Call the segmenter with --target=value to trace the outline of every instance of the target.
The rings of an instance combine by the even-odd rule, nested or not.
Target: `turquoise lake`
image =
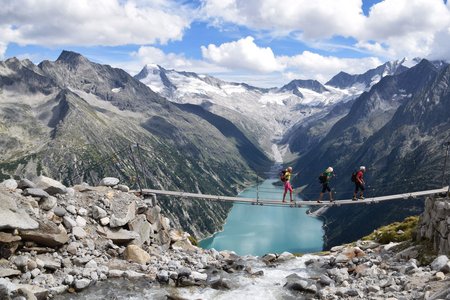
[[[307,253],[321,251],[323,244],[323,222],[321,219],[307,215],[308,207],[295,208],[271,206],[261,206],[241,204],[235,204],[229,214],[223,230],[200,242],[200,246],[207,249],[213,248],[217,250],[231,250],[240,255],[263,255],[267,253],[280,253],[286,251],[293,253]],[[271,179],[265,181],[259,185],[259,199],[272,199],[281,201],[283,192],[283,188],[272,184],[278,180]],[[256,186],[247,189],[238,195],[241,197],[256,198],[257,192]],[[288,202],[289,200],[289,195],[285,195]]]

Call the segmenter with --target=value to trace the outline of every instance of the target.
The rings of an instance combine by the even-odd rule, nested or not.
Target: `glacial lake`
[[[217,233],[210,237],[200,241],[200,247],[207,249],[213,248],[219,251],[224,250],[231,250],[235,252],[239,255],[256,255],[260,256],[269,253],[281,253],[285,251],[293,253],[308,253],[321,251],[323,246],[323,221],[317,217],[307,216],[308,207],[295,208],[271,206],[262,206],[242,204],[234,204],[222,231]],[[259,199],[265,199],[282,200],[283,188],[272,184],[278,180],[272,179],[268,179],[259,185]],[[256,198],[257,192],[256,185],[245,190],[238,195],[241,197]],[[289,201],[289,196],[287,193],[285,201]]]

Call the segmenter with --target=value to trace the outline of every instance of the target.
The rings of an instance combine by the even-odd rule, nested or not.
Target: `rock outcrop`
[[[421,218],[418,233],[418,239],[427,239],[431,241],[435,250],[442,254],[450,255],[450,199],[447,197],[431,197],[426,199],[425,206],[425,210]]]

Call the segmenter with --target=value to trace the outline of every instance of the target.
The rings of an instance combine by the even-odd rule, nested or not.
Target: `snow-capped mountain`
[[[391,61],[387,62],[380,66],[374,69],[369,70],[362,74],[352,75],[345,72],[341,72],[336,75],[330,80],[325,84],[327,85],[342,89],[347,89],[356,88],[357,90],[366,89],[370,89],[374,85],[380,81],[385,76],[398,74],[408,69],[408,68],[403,65],[407,59],[403,59],[401,60]]]
[[[363,89],[342,89],[331,86],[325,86],[314,80],[295,80],[280,88],[259,88],[243,83],[226,82],[208,75],[202,75],[190,72],[181,72],[173,70],[167,70],[157,65],[147,65],[135,77],[160,95],[176,103],[186,103],[199,105],[212,112],[228,119],[238,126],[252,139],[256,141],[269,153],[274,139],[278,141],[289,128],[306,118],[319,117],[328,112],[335,104],[353,99],[363,92]]]

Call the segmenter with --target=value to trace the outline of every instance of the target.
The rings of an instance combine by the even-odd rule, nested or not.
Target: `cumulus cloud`
[[[382,64],[382,63],[377,57],[359,58],[341,58],[330,56],[323,56],[309,51],[305,51],[300,54],[291,57],[283,56],[278,59],[287,66],[285,74],[286,78],[295,79],[295,77],[305,79],[316,79],[322,82],[326,82],[333,76],[342,71],[352,74],[359,74],[363,73],[369,69],[374,68]]]
[[[355,47],[389,59],[393,59],[406,56],[426,56],[438,53],[441,48],[435,40],[443,41],[443,37],[450,26],[450,5],[442,0],[382,0],[371,7],[367,16],[362,13],[362,0],[319,0],[315,1],[301,0],[203,0],[202,13],[216,24],[223,24],[234,23],[258,31],[266,31],[275,36],[283,35],[296,37],[311,44],[312,41],[325,40],[338,36],[351,37],[356,40]]]
[[[136,51],[131,54],[134,59],[132,63],[128,62],[124,67],[132,73],[136,73],[136,70],[141,69],[144,65],[151,64],[156,64],[168,69],[174,69],[180,71],[190,71],[200,73],[223,72],[227,70],[223,67],[217,66],[201,60],[189,59],[184,54],[166,53],[158,48],[150,46],[142,46]]]
[[[215,64],[231,69],[244,69],[264,73],[282,70],[285,67],[276,59],[271,47],[264,48],[257,46],[254,42],[254,38],[250,36],[233,42],[224,43],[219,46],[211,44],[206,47],[202,45],[201,49],[203,57]]]
[[[336,34],[346,36],[355,35],[361,27],[364,20],[364,16],[362,10],[362,0],[340,0],[342,1],[328,0],[313,1],[307,0],[287,0],[283,1],[275,0],[205,0],[203,5],[202,10],[206,17],[212,19],[219,25],[221,21],[234,23],[258,30],[271,30],[275,32],[284,31],[290,32],[301,31],[306,38],[319,38],[330,37]]]
[[[37,2],[32,0],[16,0],[3,2],[0,11],[0,42],[5,43],[14,42],[23,45],[33,44],[50,46],[65,45],[87,46],[98,45],[111,46],[129,44],[141,44],[164,43],[170,40],[178,40],[182,38],[183,32],[190,24],[189,15],[183,7],[167,4],[167,1],[153,1],[105,0],[90,1],[86,0],[45,0]]]

